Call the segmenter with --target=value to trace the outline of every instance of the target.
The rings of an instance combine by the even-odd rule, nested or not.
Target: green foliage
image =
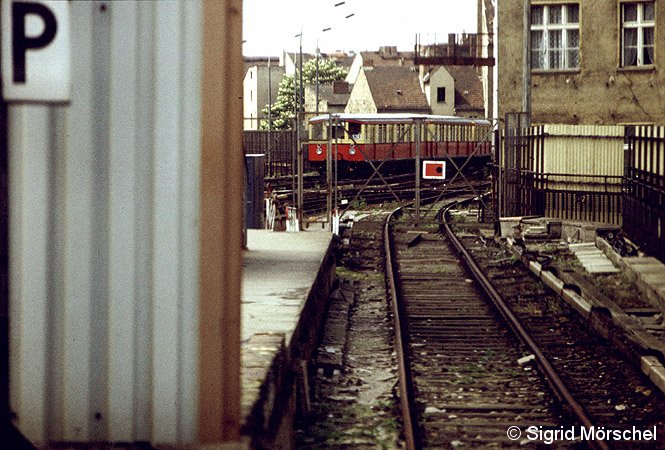
[[[262,112],[266,117],[270,111],[272,119],[272,129],[277,130],[285,130],[292,129],[293,122],[295,115],[294,80],[294,76],[285,76],[281,81],[276,99],[273,103],[262,110]],[[268,130],[268,121],[265,120],[261,124],[261,129]]]
[[[319,74],[319,84],[331,83],[335,81],[343,80],[346,76],[346,70],[338,65],[334,59],[325,59],[319,58],[318,70]],[[303,64],[303,79],[305,84],[312,84],[316,83],[316,59],[312,59]]]
[[[275,102],[262,110],[262,113],[267,117],[270,111],[273,122],[272,129],[279,130],[284,130],[291,129],[295,115],[294,77],[291,75],[284,77],[280,84]],[[346,70],[338,65],[334,59],[322,59],[320,58],[318,62],[318,74],[319,84],[324,84],[345,79],[346,74]],[[312,84],[316,83],[316,59],[311,59],[303,64],[302,72],[304,84]],[[268,121],[264,119],[261,123],[261,129],[268,130]]]

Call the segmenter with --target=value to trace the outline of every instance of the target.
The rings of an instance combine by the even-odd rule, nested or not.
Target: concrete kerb
[[[614,264],[620,268],[622,275],[628,282],[635,283],[640,292],[645,296],[654,307],[658,309],[665,315],[665,265],[657,259],[652,257],[623,257],[614,250],[609,243],[598,236],[596,239],[596,244]]]
[[[641,369],[652,381],[661,391],[665,392],[665,368],[661,362],[656,358],[652,356],[643,356],[641,359]]]
[[[550,271],[542,269],[541,265],[527,259],[514,243],[514,239],[508,237],[507,243],[510,250],[535,276],[539,278],[588,322],[590,327],[602,335],[607,335],[608,330],[602,329],[603,325],[600,316],[608,315],[615,327],[621,330],[627,338],[631,339],[642,355],[638,355],[641,371],[665,394],[665,367],[660,359],[652,354],[657,353],[661,358],[665,358],[663,354],[651,348],[647,343],[653,339],[652,335],[641,336],[642,332],[629,329],[625,320],[618,320],[614,313],[608,308],[595,306],[589,301],[570,289],[565,288],[565,283]],[[597,320],[593,320],[593,316],[599,316]]]

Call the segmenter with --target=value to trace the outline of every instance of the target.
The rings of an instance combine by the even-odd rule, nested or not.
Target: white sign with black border
[[[70,39],[70,2],[66,1],[35,0],[29,1],[1,0],[2,34],[2,95],[6,102],[36,102],[40,103],[65,102],[70,101],[70,74],[71,70]]]

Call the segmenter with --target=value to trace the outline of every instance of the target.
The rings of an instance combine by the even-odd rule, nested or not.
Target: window
[[[442,103],[446,101],[446,88],[444,87],[438,87],[437,90],[437,102]]]
[[[622,22],[622,61],[621,65],[625,67],[632,66],[641,66],[654,64],[654,32],[655,28],[654,5],[653,1],[637,2],[623,3],[621,12]]]
[[[361,135],[361,125],[360,123],[352,122],[348,122],[347,124],[349,137],[353,139],[359,139]]]
[[[378,141],[382,143],[387,142],[387,125],[383,124],[378,125],[379,136]]]
[[[343,139],[345,138],[344,131],[345,133],[345,128],[343,124],[341,123],[336,123],[332,125],[332,139]]]
[[[580,54],[579,37],[579,6],[575,4],[563,4],[561,5],[536,5],[531,7],[531,65],[533,69],[574,69],[579,67]]]

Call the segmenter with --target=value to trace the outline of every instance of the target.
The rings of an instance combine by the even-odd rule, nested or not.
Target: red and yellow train
[[[420,152],[420,159],[447,160],[455,160],[458,164],[470,157],[483,164],[489,160],[492,152],[492,124],[489,120],[446,116],[416,114],[378,113],[376,114],[332,114],[317,116],[309,120],[309,141],[307,145],[307,159],[315,166],[325,166],[328,146],[332,145],[331,157],[351,169],[368,161],[379,162],[386,160],[397,163],[415,159],[419,130]]]

